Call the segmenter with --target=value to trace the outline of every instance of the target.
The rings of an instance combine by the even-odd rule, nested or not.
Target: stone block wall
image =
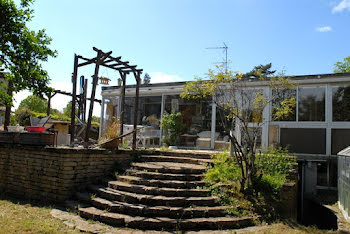
[[[9,145],[0,144],[0,189],[9,193],[33,199],[44,199],[58,202],[62,202],[72,196],[75,191],[89,183],[96,181],[112,173],[116,170],[128,167],[134,156],[131,151],[114,151],[93,149],[59,148],[50,148]]]

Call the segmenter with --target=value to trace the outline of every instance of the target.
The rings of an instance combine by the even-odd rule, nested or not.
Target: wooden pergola
[[[80,56],[75,54],[74,61],[74,69],[72,77],[73,88],[72,95],[71,130],[71,142],[73,145],[75,133],[75,117],[76,115],[75,110],[77,95],[76,93],[77,85],[78,68],[86,65],[95,64],[95,69],[93,77],[89,111],[88,118],[87,127],[84,140],[87,143],[89,139],[89,132],[90,132],[93,109],[95,100],[96,88],[98,80],[98,75],[100,66],[106,67],[119,72],[122,82],[121,104],[120,125],[120,135],[123,135],[123,131],[125,102],[125,95],[126,79],[128,74],[133,73],[136,83],[135,113],[134,120],[134,124],[133,139],[132,148],[135,149],[136,147],[136,132],[138,116],[139,88],[141,83],[141,79],[142,69],[137,69],[135,65],[129,65],[129,61],[122,61],[121,56],[117,57],[111,57],[112,51],[106,53],[94,47],[93,46],[93,50],[97,52],[97,56],[91,59]],[[84,61],[79,64],[79,59]]]

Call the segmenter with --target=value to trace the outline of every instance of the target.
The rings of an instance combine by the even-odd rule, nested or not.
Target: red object
[[[39,133],[44,131],[45,129],[45,127],[30,126],[26,126],[28,127],[26,128],[28,132],[38,132]]]

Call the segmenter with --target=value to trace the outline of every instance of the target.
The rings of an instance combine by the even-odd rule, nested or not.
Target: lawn
[[[47,204],[42,204],[35,202],[24,200],[15,199],[9,196],[1,195],[0,198],[0,233],[80,233],[77,231],[75,231],[65,226],[62,221],[54,218],[50,215],[51,207]]]

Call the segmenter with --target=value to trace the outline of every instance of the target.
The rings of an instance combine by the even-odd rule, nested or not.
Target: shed
[[[69,145],[70,143],[69,127],[70,123],[69,121],[54,120],[50,120],[45,124],[45,128],[48,128],[53,127],[57,132],[57,145]]]
[[[344,216],[347,220],[350,220],[350,146],[345,149],[339,152],[338,155],[338,201],[339,207],[341,210]]]

